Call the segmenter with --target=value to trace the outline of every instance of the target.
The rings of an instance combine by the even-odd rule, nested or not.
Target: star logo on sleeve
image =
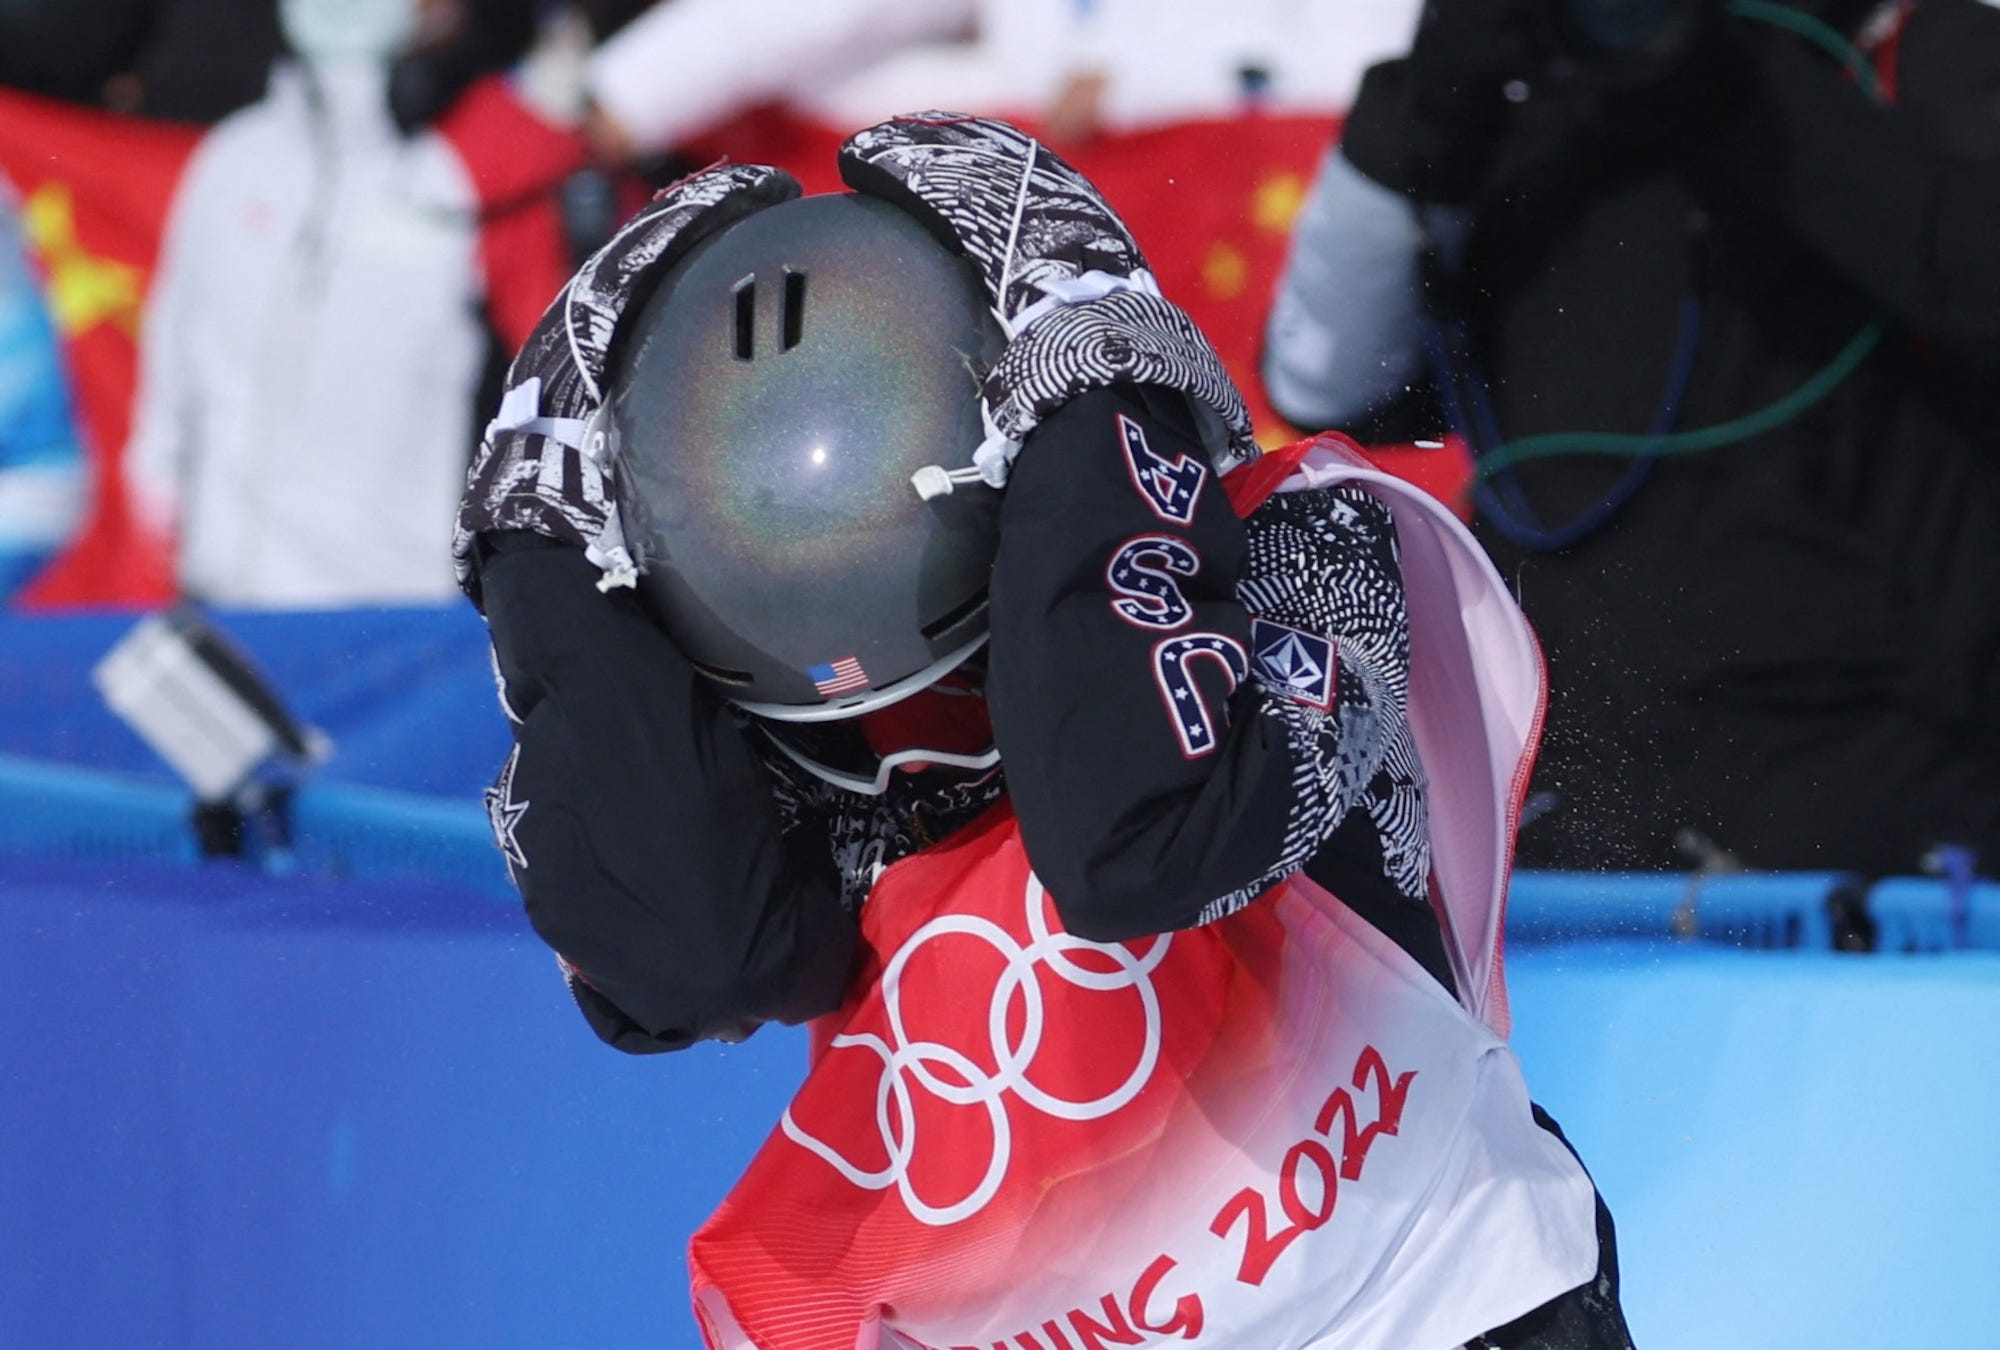
[[[516,836],[517,827],[531,803],[514,799],[515,780],[520,750],[518,744],[510,754],[495,785],[485,791],[483,798],[496,844],[505,856],[511,873],[516,869],[527,869],[528,862]]]

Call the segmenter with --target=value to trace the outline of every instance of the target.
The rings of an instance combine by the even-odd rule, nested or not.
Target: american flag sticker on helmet
[[[832,697],[865,689],[871,684],[869,678],[856,657],[848,656],[807,668],[806,674],[822,696]]]

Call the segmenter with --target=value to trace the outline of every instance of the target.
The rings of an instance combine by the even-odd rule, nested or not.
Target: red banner
[[[142,537],[125,501],[121,463],[130,423],[140,320],[173,191],[202,129],[130,119],[0,90],[0,172],[16,190],[77,390],[78,413],[92,462],[93,503],[77,539],[21,595],[29,607],[157,603],[173,593],[168,546]],[[1166,292],[1209,334],[1244,394],[1265,445],[1285,444],[1299,434],[1268,407],[1257,371],[1262,329],[1299,207],[1337,123],[1331,118],[1251,116],[1100,137],[1068,154],[1129,220]],[[504,342],[517,345],[568,274],[552,189],[582,158],[580,143],[534,119],[494,79],[474,89],[439,128],[464,160],[477,186],[491,317]],[[783,165],[811,191],[840,190],[834,154],[846,131],[771,110],[745,117],[699,147],[701,154]],[[1467,480],[1462,452],[1401,449],[1378,456],[1386,468],[1451,501]]]
[[[0,90],[0,172],[20,199],[27,241],[37,261],[75,386],[81,432],[91,460],[92,506],[76,538],[20,596],[27,608],[161,603],[174,595],[170,542],[145,538],[126,501],[122,464],[133,411],[141,318],[178,181],[205,128],[138,120]],[[438,127],[468,169],[481,211],[480,251],[490,320],[503,344],[518,347],[571,270],[553,194],[556,185],[585,159],[581,141],[535,118],[496,78],[473,86]]]
[[[201,128],[135,120],[0,90],[0,170],[19,199],[26,239],[44,276],[46,294],[75,390],[81,435],[91,459],[92,504],[76,540],[22,592],[22,604],[39,607],[112,602],[149,603],[171,596],[171,567],[165,544],[142,539],[127,508],[120,465],[130,423],[141,310],[148,291],[174,186],[201,134]]]

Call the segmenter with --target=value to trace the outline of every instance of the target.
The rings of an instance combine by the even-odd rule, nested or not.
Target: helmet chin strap
[[[879,796],[886,793],[895,772],[906,765],[940,766],[979,770],[991,769],[1001,762],[998,746],[976,754],[914,748],[897,751],[882,757],[872,778],[835,768],[812,758],[793,746],[774,727],[763,725],[762,729],[772,744],[797,765],[833,786],[862,795]]]

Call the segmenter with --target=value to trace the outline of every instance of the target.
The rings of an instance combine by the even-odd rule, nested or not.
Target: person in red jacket
[[[857,132],[841,153],[850,194],[807,199],[775,168],[721,165],[670,187],[582,268],[517,359],[460,509],[461,580],[488,620],[515,748],[486,802],[517,885],[592,1029],[615,1047],[643,1054],[814,1018],[821,1056],[781,1130],[697,1244],[698,1304],[711,1345],[957,1345],[1007,1324],[1166,1326],[1153,1304],[1061,1311],[1149,1243],[1215,1241],[1203,1190],[1171,1184],[1171,1159],[1218,1146],[1201,1122],[1254,1112],[1216,1164],[1225,1173],[1261,1166],[1259,1141],[1302,1103],[1287,1081],[1330,1061],[1386,1075],[1372,1126],[1315,1087],[1302,1119],[1349,1131],[1323,1182],[1309,1236],[1281,1264],[1181,1256],[1217,1288],[1181,1297],[1177,1335],[1240,1344],[1625,1348],[1610,1217],[1506,1053],[1495,932],[1508,848],[1506,782],[1532,741],[1540,667],[1497,578],[1450,575],[1477,552],[1410,495],[1321,447],[1260,460],[1240,401],[1209,344],[1159,291],[1134,240],[1092,187],[1032,138],[996,121],[928,113]],[[1114,1242],[1107,1213],[1088,1260],[967,1284],[963,1255],[1000,1234],[1022,1260],[1123,1166],[1138,1166],[1169,1217]],[[996,1065],[909,1035],[901,991],[944,931],[1015,952],[1002,979],[963,956],[924,1014],[994,1016]],[[1065,1000],[1121,993],[1145,1014],[1138,1068],[1085,1108],[1033,1064],[1053,1044],[1077,1073],[1112,1050],[1118,1022]],[[989,1143],[967,1194],[938,1202],[915,1172],[915,1095],[985,1108],[946,1130],[949,1171]],[[1529,696],[1506,706],[1481,692],[1476,629],[1494,620]],[[1413,626],[1399,548],[1418,540],[1427,592],[1461,583],[1485,619],[1426,602]],[[886,1171],[855,1162],[844,1132],[874,1121],[893,1160]],[[846,1264],[817,1274],[760,1265],[788,1241]],[[1065,988],[1029,995],[1016,961],[1044,962]]]

